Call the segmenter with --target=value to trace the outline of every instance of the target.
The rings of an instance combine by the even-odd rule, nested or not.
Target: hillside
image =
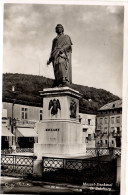
[[[12,102],[12,99],[16,99],[15,103],[37,106],[43,106],[42,103],[42,97],[40,97],[39,91],[43,91],[43,88],[48,88],[52,86],[54,81],[53,79],[45,78],[47,77],[33,75],[19,74],[5,73],[7,74],[3,74],[3,101],[10,102]],[[80,100],[80,112],[83,113],[90,113],[95,114],[99,108],[108,103],[116,100],[121,99],[120,98],[107,91],[102,89],[98,89],[91,87],[74,84],[72,84],[71,87],[76,90],[83,94],[83,96]],[[17,93],[15,95],[11,93],[11,90],[13,85],[15,85],[15,89]],[[91,101],[88,100],[91,99]]]

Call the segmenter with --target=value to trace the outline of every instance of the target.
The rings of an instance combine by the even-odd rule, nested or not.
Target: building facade
[[[9,148],[9,145],[12,143],[10,143],[13,136],[13,134],[11,132],[10,125],[10,121],[7,116],[7,110],[6,109],[2,109],[2,118],[1,123],[2,121],[1,130],[2,128],[1,135],[1,148],[4,149]]]
[[[34,122],[41,121],[43,118],[43,108],[41,107],[30,106],[26,105],[16,104],[5,102],[3,102],[3,109],[6,109],[7,111],[7,116],[8,118],[12,118],[12,115],[16,120],[23,121],[36,121]]]
[[[119,100],[115,101],[105,105],[98,110],[98,113],[96,117],[96,147],[99,143],[100,147],[121,147],[121,141],[122,123],[122,100]]]
[[[2,132],[4,132],[5,134],[5,126],[6,128],[6,135],[8,134],[8,136],[3,136],[2,137],[3,148],[12,147],[12,145],[16,145],[16,147],[26,148],[28,147],[29,148],[33,147],[34,143],[38,142],[37,141],[37,137],[38,135],[36,127],[37,122],[42,121],[43,117],[43,109],[42,107],[38,107],[25,105],[16,104],[5,102],[3,102],[2,125]],[[6,118],[4,115],[5,111],[6,113]],[[12,137],[10,134],[10,133],[13,135]],[[6,139],[6,144],[4,144],[5,142]],[[3,128],[3,124],[4,122],[4,126]]]
[[[5,138],[8,142],[8,144],[3,144],[5,145],[9,145],[10,148],[15,142],[17,148],[18,147],[33,147],[33,144],[37,142],[37,133],[38,135],[37,123],[42,121],[43,119],[43,109],[42,107],[38,107],[25,105],[8,103],[9,102],[3,102],[3,109],[5,113],[6,111],[6,123],[5,125],[8,129],[15,136],[10,136]],[[82,142],[85,143],[88,148],[94,148],[95,146],[95,125],[96,115],[79,113],[80,120],[81,124],[81,128],[80,131],[82,131]],[[2,122],[4,122],[4,115],[2,118]],[[14,119],[12,122],[12,118]]]
[[[86,143],[86,147],[89,148],[94,148],[95,146],[95,129],[96,125],[95,127],[96,119],[96,115],[89,114],[85,114],[79,113],[80,119],[81,117],[82,131],[82,142],[85,143]]]

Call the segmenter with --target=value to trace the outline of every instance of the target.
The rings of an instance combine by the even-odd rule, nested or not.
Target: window
[[[104,129],[104,133],[107,134],[107,132],[108,128],[106,126]]]
[[[114,140],[112,140],[111,144],[112,142],[112,146],[114,144]]]
[[[117,110],[117,113],[120,113],[120,110]]]
[[[83,132],[87,132],[87,128],[83,128]]]
[[[114,124],[114,117],[111,117],[111,123]]]
[[[85,143],[88,143],[88,137],[85,138]]]
[[[116,122],[119,123],[120,123],[120,117],[116,117]]]
[[[86,121],[83,117],[82,120],[82,124],[85,125]],[[79,114],[79,116],[80,116],[80,115]],[[80,120],[80,117],[79,118]],[[79,122],[80,122],[80,121],[79,120]]]
[[[100,123],[102,126],[103,122],[103,118],[100,118]]]
[[[88,125],[92,124],[91,123],[91,119],[88,119]]]
[[[104,120],[105,125],[106,124],[108,123],[108,119],[106,117]]]
[[[40,122],[43,118],[43,110],[40,110]]]
[[[7,120],[7,117],[2,117],[2,120]]]
[[[121,133],[120,132],[120,127],[117,127],[117,134]]]
[[[109,143],[108,142],[108,140],[105,140],[105,144]]]
[[[23,108],[22,106],[21,111],[21,119],[28,119],[28,108]]]
[[[103,124],[103,120],[104,119],[100,118],[100,124]]]
[[[112,132],[116,129],[114,127],[111,127],[111,132]]]
[[[88,134],[88,140],[91,141],[91,134]]]

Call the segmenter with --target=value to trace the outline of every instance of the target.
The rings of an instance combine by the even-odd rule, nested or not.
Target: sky
[[[68,34],[70,36],[73,43],[72,60],[72,77],[73,83],[79,84],[91,87],[100,88],[104,89],[122,98],[122,83],[123,61],[123,29],[124,11],[122,6],[90,5],[62,5],[26,4],[4,4],[4,36],[3,59],[3,73],[18,73],[40,75],[51,78],[54,78],[52,63],[50,66],[45,65],[51,53],[52,40],[56,37],[55,28],[56,24],[62,24],[64,27],[64,34]]]

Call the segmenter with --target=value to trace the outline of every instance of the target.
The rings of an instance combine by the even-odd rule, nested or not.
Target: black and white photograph
[[[29,1],[28,2],[18,1],[3,1],[3,32],[2,37],[3,41],[2,48],[2,86],[1,113],[1,194],[79,194],[92,195],[126,195],[126,176],[127,171],[126,167],[127,157],[126,151],[127,139],[127,116],[128,97],[126,92],[128,91],[126,73],[128,73],[127,68],[125,65],[128,58],[126,55],[126,44],[128,40],[125,41],[125,29],[128,33],[126,26],[126,16],[128,16],[128,7],[121,1],[110,2],[102,1],[67,1]]]

